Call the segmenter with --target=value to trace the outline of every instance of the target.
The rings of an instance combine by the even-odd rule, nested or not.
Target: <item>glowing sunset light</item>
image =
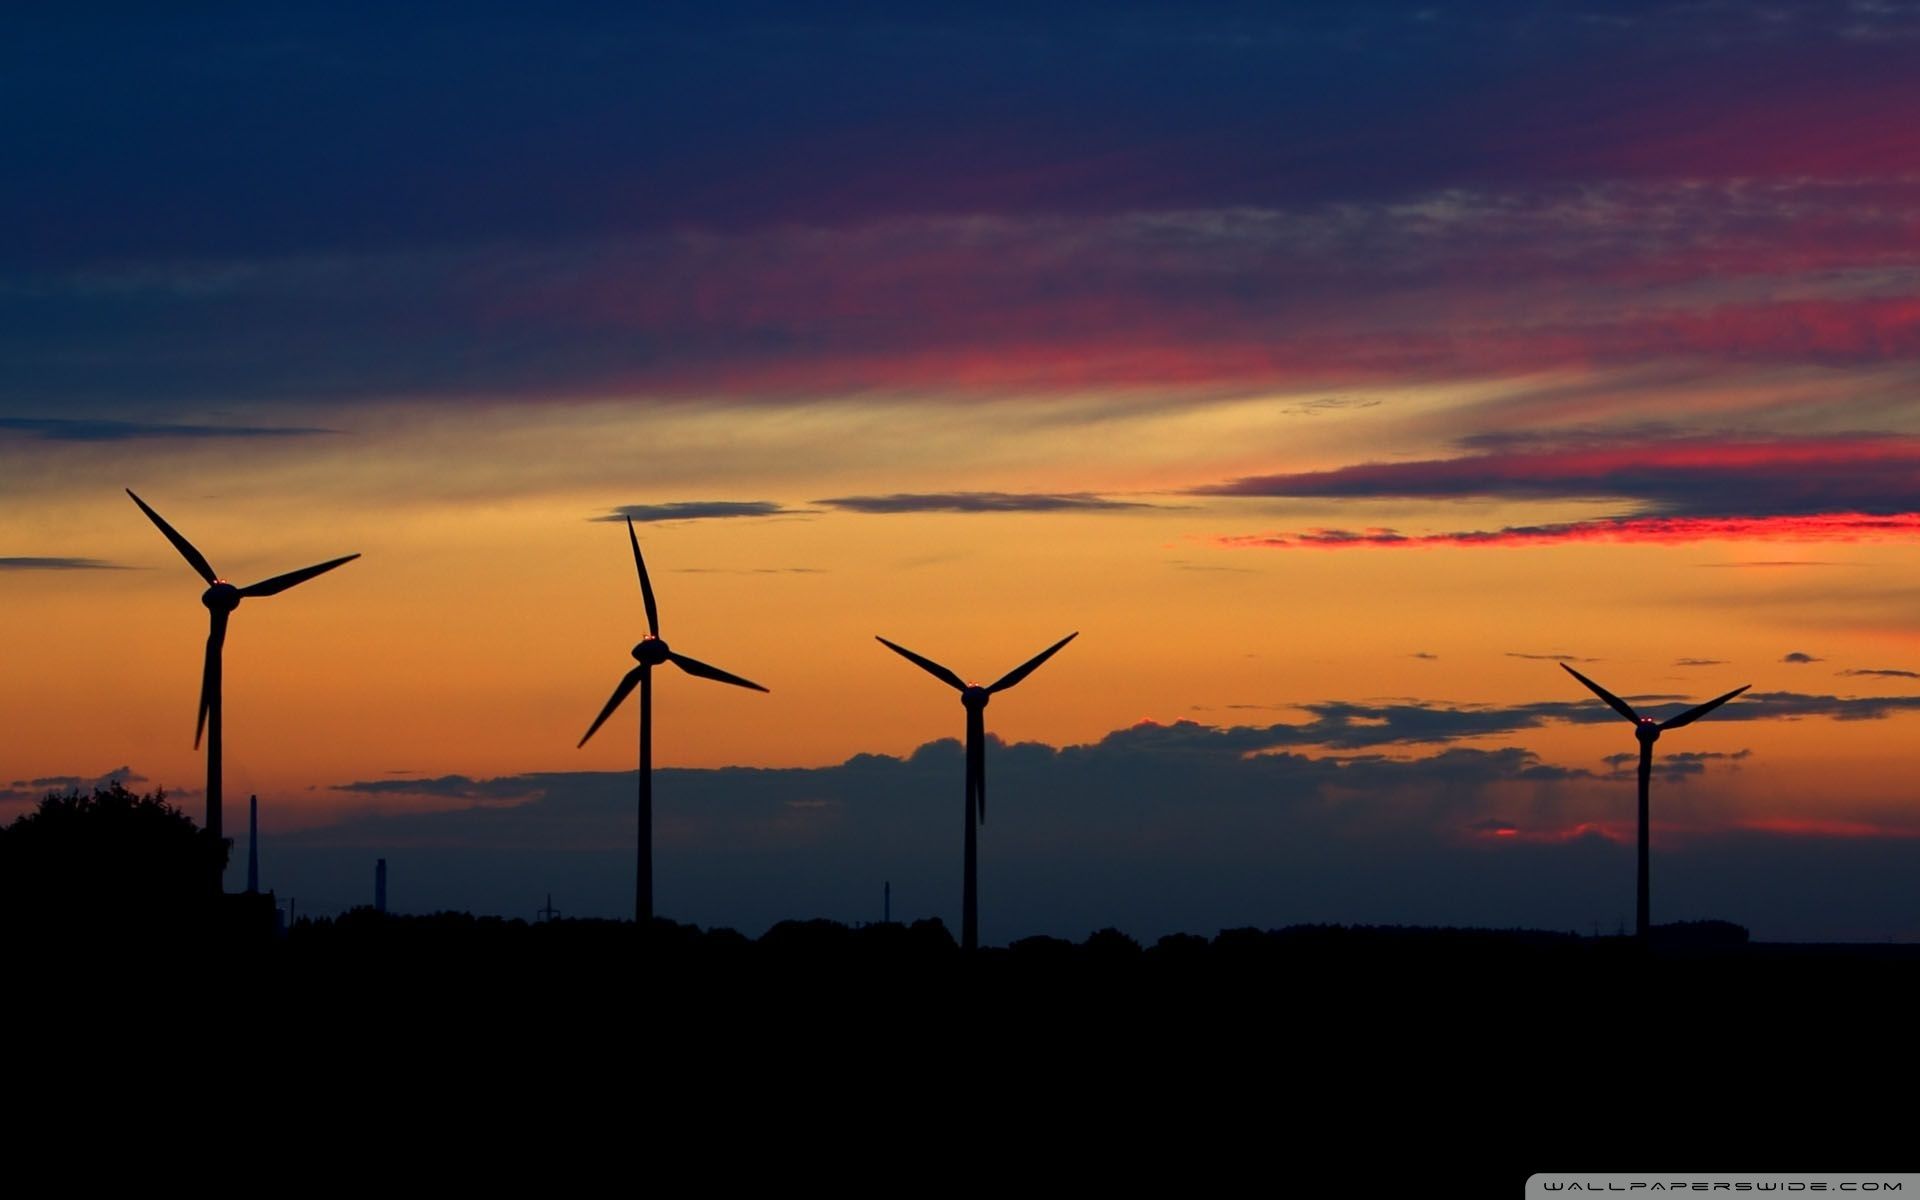
[[[58,12],[5,52],[26,119],[0,129],[16,188],[0,194],[0,453],[0,594],[11,686],[0,690],[0,821],[55,789],[119,777],[203,811],[205,770],[183,725],[206,676],[207,629],[182,621],[180,559],[119,491],[136,487],[243,582],[357,549],[366,558],[299,593],[297,619],[237,620],[224,670],[224,791],[274,814],[262,872],[316,914],[360,904],[365,862],[388,857],[407,906],[611,917],[635,912],[635,747],[619,717],[575,749],[637,638],[634,568],[612,542],[631,520],[679,647],[709,647],[775,692],[677,685],[653,714],[658,912],[753,933],[787,917],[868,921],[884,883],[899,915],[961,925],[962,853],[951,828],[970,759],[950,698],[872,643],[876,631],[951,663],[992,664],[1072,629],[1082,636],[972,739],[994,775],[993,849],[980,859],[980,943],[1117,926],[1136,937],[1318,920],[1609,930],[1633,911],[1633,762],[1553,662],[1640,689],[1621,699],[1658,720],[1739,682],[1754,685],[1656,762],[1657,853],[1681,881],[1659,919],[1727,918],[1765,937],[1907,936],[1920,903],[1910,830],[1920,697],[1920,74],[1911,68],[1920,18],[1899,6],[1637,4],[1604,22],[1570,10],[1388,3],[1364,10],[1186,6],[798,16],[757,6],[665,12],[395,12],[379,38],[340,15],[202,14],[130,11],[108,27]]]

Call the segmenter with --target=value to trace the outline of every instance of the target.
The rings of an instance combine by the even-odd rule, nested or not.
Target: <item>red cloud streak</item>
[[[1481,531],[1450,532],[1408,536],[1389,529],[1348,530],[1318,529],[1289,533],[1216,537],[1215,544],[1231,548],[1289,548],[1418,547],[1474,545],[1529,546],[1586,542],[1676,544],[1715,540],[1751,540],[1801,542],[1848,542],[1920,538],[1920,513],[1884,515],[1836,513],[1801,516],[1701,518],[1681,517],[1620,518]]]
[[[1496,529],[1407,534],[1391,528],[1321,529],[1218,537],[1221,546],[1316,547],[1472,545],[1530,545],[1600,541],[1669,544],[1716,540],[1823,542],[1904,539],[1920,535],[1920,438],[1889,434],[1795,438],[1615,437],[1602,441],[1576,432],[1559,438],[1495,437],[1477,439],[1484,450],[1451,458],[1392,463],[1366,463],[1325,471],[1254,476],[1193,490],[1204,495],[1340,499],[1492,499],[1519,500],[1619,499],[1630,511],[1595,519],[1507,526]]]
[[[1367,463],[1327,471],[1250,477],[1197,491],[1203,494],[1314,497],[1591,496],[1624,496],[1668,501],[1715,482],[1738,484],[1777,496],[1804,495],[1809,484],[1850,486],[1867,472],[1878,476],[1877,483],[1920,487],[1920,439],[1887,435],[1856,435],[1799,439],[1761,438],[1741,440],[1698,438],[1622,440],[1601,444],[1498,451],[1450,458],[1393,463]]]
[[[1867,822],[1822,818],[1799,818],[1782,816],[1741,820],[1735,824],[1738,828],[1768,833],[1807,837],[1863,838],[1912,837],[1920,836],[1920,830],[1909,827],[1876,824]]]

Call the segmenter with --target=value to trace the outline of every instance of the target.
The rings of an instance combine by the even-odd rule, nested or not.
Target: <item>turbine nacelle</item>
[[[1662,731],[1660,723],[1652,719],[1641,717],[1635,723],[1636,727],[1635,736],[1641,742],[1650,744],[1658,740]]]
[[[661,665],[670,660],[671,652],[667,642],[656,636],[648,635],[632,648],[631,655],[638,662],[649,667]]]
[[[991,697],[991,690],[986,687],[976,684],[970,684],[962,689],[960,697],[964,707],[970,710],[980,710],[987,706]]]
[[[216,579],[212,585],[203,592],[200,602],[211,611],[229,613],[237,609],[242,597],[240,589],[222,579]]]

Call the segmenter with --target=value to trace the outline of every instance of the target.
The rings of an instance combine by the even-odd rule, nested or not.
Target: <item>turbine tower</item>
[[[243,599],[272,596],[359,557],[356,553],[266,579],[239,589],[218,576],[205,557],[141,498],[127,488],[130,497],[208,585],[200,600],[210,613],[211,625],[205,652],[200,699],[194,744],[197,750],[205,733],[207,749],[206,826],[217,843],[224,842],[222,804],[222,653],[229,618]],[[222,879],[216,874],[212,885],[216,892],[222,890]]]
[[[257,795],[251,795],[249,802],[249,835],[247,881],[247,894],[256,894],[258,890],[259,873],[258,846]]]
[[[1649,833],[1649,796],[1653,746],[1663,732],[1690,724],[1747,690],[1752,685],[1746,685],[1660,722],[1639,715],[1630,705],[1563,662],[1563,668],[1624,718],[1633,723],[1640,749],[1638,767],[1638,858],[1636,936],[1641,945],[1646,945],[1650,936]]]
[[[984,765],[985,743],[984,710],[993,694],[1015,686],[1078,635],[1073,632],[986,687],[964,682],[952,670],[880,637],[876,640],[960,692],[962,703],[967,713],[962,934],[962,948],[970,952],[978,947],[977,898],[977,826],[984,824]]]
[[[643,933],[650,928],[653,915],[652,867],[651,718],[651,673],[653,668],[669,661],[688,674],[762,692],[770,689],[674,651],[660,638],[657,605],[630,516],[626,521],[647,618],[648,634],[630,650],[638,665],[620,680],[611,696],[576,747],[583,747],[638,684],[640,691],[638,794],[639,820],[635,919]]]

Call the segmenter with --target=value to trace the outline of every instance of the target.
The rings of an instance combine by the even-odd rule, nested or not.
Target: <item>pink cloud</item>
[[[1912,538],[1920,533],[1920,438],[1892,434],[1819,437],[1672,437],[1650,433],[1634,438],[1616,434],[1563,435],[1560,443],[1513,437],[1481,437],[1478,451],[1443,459],[1361,464],[1325,471],[1253,476],[1193,490],[1198,494],[1253,497],[1391,499],[1620,500],[1629,510],[1600,518],[1413,534],[1387,528],[1327,528],[1219,537],[1217,544],[1233,547],[1402,547],[1452,545],[1534,545],[1579,542],[1683,543],[1710,540],[1834,542]]]
[[[1679,544],[1713,540],[1755,540],[1793,542],[1850,542],[1920,538],[1920,513],[1879,516],[1851,513],[1751,518],[1629,518],[1408,536],[1389,529],[1344,530],[1319,528],[1294,533],[1220,536],[1214,543],[1227,548],[1317,548],[1475,546],[1530,546],[1588,542]]]

